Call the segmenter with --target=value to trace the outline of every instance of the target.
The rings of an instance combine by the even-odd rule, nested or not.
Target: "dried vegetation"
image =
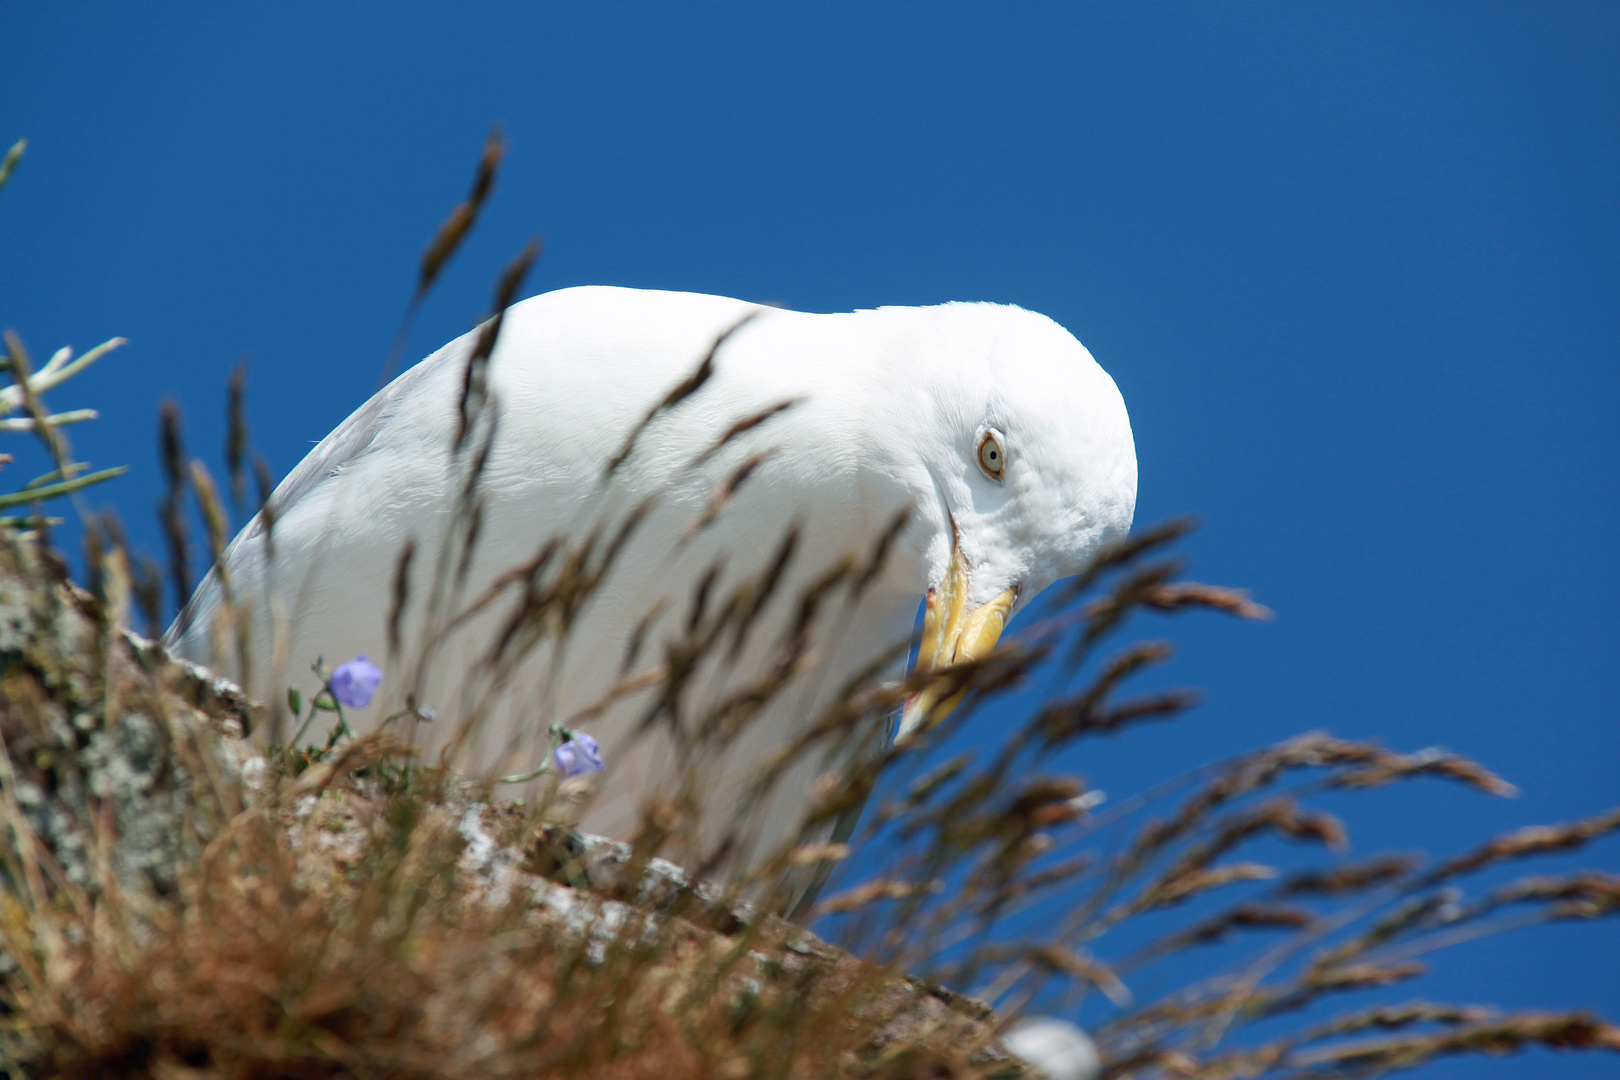
[[[966,704],[920,745],[873,745],[902,694],[923,688],[859,682],[759,772],[763,792],[793,759],[836,745],[862,764],[817,786],[798,839],[713,883],[727,840],[681,871],[658,856],[680,846],[703,787],[700,764],[645,811],[641,834],[619,846],[559,829],[544,806],[503,804],[497,788],[406,760],[387,729],[266,758],[238,736],[284,719],[124,630],[133,604],[159,621],[157,573],[133,569],[114,526],[86,515],[88,589],[72,586],[36,515],[0,533],[0,884],[0,1060],[9,1075],[204,1077],[1020,1076],[1024,1068],[998,1047],[1000,1025],[1026,1008],[1085,1010],[1108,1078],[1368,1077],[1446,1056],[1545,1047],[1620,1052],[1620,1028],[1587,1013],[1502,1013],[1481,1005],[1387,1000],[1421,975],[1431,953],[1536,922],[1596,920],[1620,910],[1620,876],[1593,871],[1480,885],[1508,863],[1572,849],[1620,828],[1620,810],[1569,824],[1520,829],[1450,858],[1346,857],[1349,826],[1317,805],[1323,797],[1436,778],[1490,797],[1512,790],[1479,764],[1441,751],[1406,753],[1315,732],[1222,762],[1139,795],[1110,801],[1053,765],[1079,741],[1177,717],[1193,695],[1129,688],[1170,653],[1164,643],[1119,643],[1135,615],[1200,610],[1264,616],[1242,593],[1182,581],[1167,548],[1187,531],[1181,522],[1142,532],[1052,599],[1020,640],[940,676],[968,692]],[[793,634],[761,683],[704,715],[685,715],[682,690],[707,653],[736,647],[778,585],[770,574],[749,592],[716,599],[683,646],[633,664],[617,694],[655,689],[663,722],[697,745],[733,739],[803,659],[805,643]],[[494,656],[567,633],[571,616],[606,576],[636,516],[596,535],[550,545],[499,583],[515,612]],[[227,514],[206,469],[186,459],[174,411],[164,422],[172,580],[182,598],[190,589],[185,497],[196,497],[214,555],[225,543]],[[928,752],[1036,669],[1064,680],[997,748],[942,760]],[[477,544],[483,371],[500,326],[494,321],[468,369],[462,406],[459,551]],[[429,246],[412,312],[476,219],[501,160],[498,135],[485,150],[472,194]],[[71,481],[71,457],[14,338],[8,350],[19,402]],[[862,564],[850,564],[789,601],[808,617],[837,590],[859,593],[885,555],[892,528]],[[232,385],[231,492],[241,502],[248,456],[239,380]],[[838,874],[853,845],[886,852],[880,875],[860,882]],[[1278,838],[1322,855],[1290,872],[1253,854]],[[446,627],[495,595],[460,603],[450,587],[433,600]],[[779,915],[828,871],[833,884],[796,923]],[[533,246],[502,276],[495,310],[517,295]],[[875,794],[858,834],[828,836],[828,827]],[[1166,995],[1141,996],[1163,968],[1195,973]],[[1189,959],[1220,943],[1227,950],[1207,974]],[[717,519],[745,473],[718,490],[707,517]],[[702,386],[702,366],[659,409]],[[1361,1004],[1330,1020],[1325,1005],[1338,996]],[[27,502],[63,493],[43,484]]]

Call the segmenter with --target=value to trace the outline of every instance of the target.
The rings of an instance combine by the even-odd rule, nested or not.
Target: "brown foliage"
[[[689,739],[694,766],[649,804],[635,842],[607,847],[557,828],[554,802],[510,806],[438,769],[402,761],[386,731],[256,755],[233,736],[257,717],[234,691],[121,631],[132,565],[112,527],[91,530],[91,595],[73,589],[51,551],[0,528],[0,825],[0,1061],[9,1075],[204,1077],[1012,1077],[1022,1070],[995,1045],[996,1013],[941,986],[962,987],[1009,1017],[1056,987],[1072,1005],[1098,990],[1109,1008],[1093,1031],[1108,1077],[1363,1077],[1414,1067],[1448,1054],[1513,1052],[1527,1046],[1617,1052],[1620,1029],[1587,1013],[1502,1015],[1481,1006],[1384,1002],[1256,1044],[1251,1024],[1317,1009],[1327,997],[1409,983],[1439,950],[1529,922],[1605,917],[1620,910],[1620,878],[1598,871],[1526,878],[1467,895],[1473,876],[1520,859],[1575,849],[1620,828],[1620,812],[1509,833],[1428,869],[1408,855],[1344,861],[1350,827],[1308,803],[1313,796],[1438,777],[1493,797],[1514,789],[1477,763],[1435,750],[1407,754],[1322,733],[1303,734],[1110,804],[1081,777],[1052,772],[1054,759],[1081,740],[1179,716],[1195,699],[1179,689],[1126,696],[1129,683],[1171,656],[1168,644],[1142,641],[1102,654],[1136,615],[1208,610],[1253,619],[1270,614],[1244,593],[1180,580],[1181,564],[1159,554],[1191,528],[1184,520],[1140,532],[1060,591],[1021,640],[937,674],[968,694],[946,724],[908,746],[876,745],[894,706],[925,683],[876,684],[907,643],[896,643],[758,772],[760,797],[803,755],[833,751],[859,764],[827,775],[805,807],[802,833],[716,882],[705,878],[743,844],[746,819],[706,851],[688,833],[705,791],[701,752],[733,741],[807,660],[805,634],[789,632],[758,682],[692,716],[684,693],[707,657],[736,655],[787,580],[798,537],[788,526],[765,573],[726,594],[700,579],[685,639],[648,664],[636,637],[603,704],[650,689],[657,699],[646,720]],[[508,268],[463,380],[454,535],[425,602],[395,585],[394,613],[423,602],[432,626],[450,628],[499,600],[516,600],[487,661],[496,682],[540,643],[563,639],[647,512],[639,506],[577,538],[553,540],[468,604],[459,595],[481,526],[481,479],[500,410],[483,377],[509,304],[539,250],[533,245]],[[225,510],[205,469],[186,460],[175,407],[162,425],[171,572],[180,594],[190,591],[184,493],[197,496],[215,556],[223,546]],[[925,753],[1042,664],[1067,681],[998,746],[918,772]],[[503,151],[498,130],[488,140],[470,193],[429,243],[399,337],[490,197]],[[877,878],[839,884],[817,909],[850,951],[838,950],[777,915],[862,843],[888,855]],[[906,522],[897,518],[866,560],[843,563],[794,597],[801,632],[822,605],[863,594]],[[1139,973],[1172,957],[1188,961],[1223,943],[1244,958],[1155,999],[1138,998]],[[704,361],[636,424],[603,474],[608,485],[651,423],[700,392],[742,320],[717,338]],[[1244,856],[1266,838],[1324,851],[1324,865],[1290,874]],[[720,520],[759,460],[750,457],[717,488],[691,532]],[[239,387],[233,392],[229,474],[239,502],[246,437]],[[698,461],[794,405],[790,400],[736,421]],[[859,834],[827,836],[875,792],[886,793]],[[1120,956],[1118,928],[1149,918],[1156,935]],[[151,620],[160,584],[149,570],[136,587]],[[665,850],[697,852],[685,877],[657,857]],[[53,430],[41,403],[28,399],[42,438]],[[1008,934],[1014,917],[1041,931],[1031,940]]]

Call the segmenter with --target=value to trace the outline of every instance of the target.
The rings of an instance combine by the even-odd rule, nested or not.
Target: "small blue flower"
[[[567,778],[588,772],[601,771],[605,768],[597,741],[588,734],[576,732],[570,734],[570,738],[555,749],[554,756],[561,774]]]
[[[383,672],[371,662],[366,655],[362,654],[339,666],[332,674],[330,684],[333,695],[340,703],[352,708],[361,709],[369,705],[383,677]]]

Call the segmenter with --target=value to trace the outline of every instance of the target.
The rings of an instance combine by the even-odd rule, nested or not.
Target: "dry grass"
[[[228,730],[254,718],[242,702],[121,634],[133,599],[155,623],[154,576],[135,573],[114,528],[89,523],[90,592],[75,591],[41,539],[4,534],[0,803],[4,819],[0,1052],[10,1075],[202,1077],[383,1077],[988,1076],[1020,1071],[994,1048],[995,1017],[902,977],[909,972],[986,1000],[1004,1021],[1031,1003],[1106,998],[1110,1016],[1094,1030],[1107,1077],[1360,1077],[1413,1067],[1446,1055],[1548,1047],[1620,1051],[1620,1029],[1588,1014],[1501,1014],[1477,1004],[1379,1003],[1322,1023],[1318,1006],[1337,994],[1410,983],[1431,953],[1535,922],[1596,919],[1620,910],[1620,877],[1594,871],[1468,889],[1487,872],[1620,830],[1620,812],[1507,834],[1430,865],[1396,855],[1345,860],[1348,825],[1313,805],[1322,796],[1437,778],[1492,797],[1511,790],[1486,768],[1462,758],[1306,733],[1110,804],[1052,765],[1079,741],[1177,717],[1194,699],[1188,692],[1129,693],[1134,679],[1169,657],[1168,645],[1127,640],[1133,618],[1198,610],[1264,616],[1243,593],[1183,581],[1168,548],[1188,530],[1179,522],[1141,533],[1051,600],[1020,640],[938,677],[969,692],[966,704],[920,746],[876,746],[888,715],[922,680],[895,686],[859,679],[758,774],[763,795],[792,762],[832,748],[860,764],[816,787],[798,839],[763,854],[716,885],[654,888],[661,851],[684,850],[694,880],[721,866],[749,823],[704,849],[688,834],[704,789],[701,751],[674,787],[646,805],[642,829],[611,876],[599,878],[551,824],[550,805],[502,806],[494,791],[406,761],[382,732],[256,758]],[[496,678],[529,650],[567,635],[574,614],[609,573],[641,511],[586,536],[548,546],[482,597],[459,598],[480,518],[480,479],[492,432],[482,371],[500,328],[494,321],[468,366],[456,443],[461,509],[428,609],[445,629],[499,599],[513,612],[489,657]],[[706,605],[676,648],[630,665],[617,694],[653,691],[653,716],[699,751],[734,741],[805,661],[806,634],[789,634],[757,683],[695,716],[679,706],[705,658],[737,649],[779,587],[794,539],[787,534],[772,573]],[[171,573],[178,594],[190,592],[185,499],[195,497],[216,558],[229,531],[223,501],[202,465],[186,460],[176,411],[165,419]],[[1064,688],[993,747],[920,770],[926,752],[1039,668],[1064,673]],[[809,878],[843,861],[854,843],[889,852],[880,879],[839,882],[811,914],[850,951],[832,949],[782,917]],[[1252,939],[1246,958],[1150,1001],[1136,997],[1141,973],[1214,944]],[[501,152],[493,135],[470,196],[429,246],[413,312],[491,192]],[[868,553],[786,600],[808,628],[819,606],[867,586],[903,521]],[[1287,874],[1250,853],[1277,837],[1322,852],[1319,866]],[[230,489],[240,502],[248,441],[236,382]],[[826,839],[829,824],[877,792],[860,834]],[[496,314],[517,294],[535,247],[510,266],[496,290]],[[51,440],[59,427],[19,375],[33,430]],[[719,487],[700,529],[720,518],[746,470]],[[1123,928],[1164,924],[1170,911],[1191,912],[1144,943]],[[1282,1037],[1254,1035],[1292,1013],[1303,1025]],[[702,387],[702,365],[659,408]],[[738,424],[727,440],[793,404],[787,402]],[[634,431],[606,473],[636,452]],[[279,700],[258,721],[280,723]]]

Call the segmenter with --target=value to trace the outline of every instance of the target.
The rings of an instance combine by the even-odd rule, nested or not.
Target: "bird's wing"
[[[348,417],[296,466],[277,487],[270,500],[274,518],[283,517],[323,482],[337,475],[361,457],[373,444],[387,414],[393,412],[397,403],[412,396],[416,388],[442,364],[446,353],[441,354],[410,368]],[[265,528],[264,514],[259,514],[236,542],[258,536]]]
[[[799,897],[794,902],[787,915],[788,920],[804,923],[837,864],[831,860],[818,864]],[[847,843],[854,834],[870,797],[870,791],[867,796],[840,812],[832,824],[827,840],[832,843]],[[897,705],[891,712],[886,724],[886,738],[871,751],[875,756],[892,742],[900,721],[903,709]]]
[[[386,419],[402,400],[408,400],[419,384],[434,372],[450,349],[412,367],[361,406],[331,432],[277,485],[268,502],[269,516],[262,509],[232,541],[223,558],[229,567],[248,543],[265,533],[270,521],[284,518],[323,483],[340,474],[370,449]],[[200,614],[217,603],[220,582],[217,568],[212,568],[182,608],[163,637],[169,648],[178,647]]]

